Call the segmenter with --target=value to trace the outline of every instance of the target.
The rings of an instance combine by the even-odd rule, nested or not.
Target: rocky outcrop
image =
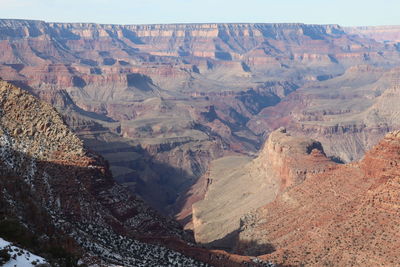
[[[289,190],[280,196],[273,202],[249,214],[242,219],[237,248],[242,253],[259,255],[267,253],[271,253],[261,257],[285,265],[294,265],[321,266],[325,265],[340,266],[396,266],[400,256],[395,251],[400,242],[397,232],[399,228],[398,214],[400,210],[398,193],[399,187],[399,169],[400,133],[396,131],[386,135],[376,146],[367,153],[361,162],[338,166],[331,170],[311,176],[301,184]]]
[[[300,184],[306,179],[308,175],[315,173],[324,172],[332,163],[326,156],[322,147],[321,143],[311,139],[298,137],[294,137],[287,133],[285,128],[281,128],[271,133],[265,146],[262,150],[257,160],[261,163],[265,170],[266,169],[270,168],[275,177],[279,177],[280,190],[283,191],[290,187]]]
[[[282,128],[272,132],[257,158],[253,159],[246,157],[233,156],[219,159],[211,163],[211,168],[207,178],[207,185],[204,199],[193,204],[193,228],[197,242],[216,247],[232,248],[240,223],[240,217],[252,210],[273,201],[276,197],[290,188],[301,183],[311,175],[324,172],[336,165],[326,157],[320,143],[306,138],[293,137]]]
[[[304,141],[303,148],[286,147],[292,138],[280,132],[285,143],[275,142],[254,161],[244,155],[253,155],[260,147],[266,137],[275,129],[284,126],[292,133],[318,139],[324,146],[327,155],[341,161],[352,161],[358,159],[387,132],[398,127],[398,70],[390,68],[399,64],[399,49],[397,43],[375,41],[360,35],[349,34],[346,29],[336,25],[275,24],[192,24],[170,25],[102,25],[86,23],[47,23],[42,21],[0,20],[0,76],[19,85],[55,106],[87,145],[100,152],[111,164],[110,170],[115,174],[116,179],[144,198],[155,207],[169,214],[177,214],[182,206],[189,210],[192,202],[203,197],[205,187],[190,189],[200,176],[210,195],[220,187],[214,178],[224,165],[232,167],[233,192],[244,187],[236,177],[247,177],[251,181],[264,181],[266,185],[254,189],[257,183],[252,184],[248,192],[238,192],[237,198],[249,199],[248,207],[258,206],[257,192],[266,190],[267,202],[307,180],[316,172],[324,171],[313,163],[328,164],[323,152],[303,150],[315,142]],[[8,133],[13,139],[22,136],[22,144],[10,141],[17,151],[27,152],[26,158],[37,157],[45,163],[50,159],[64,171],[64,164],[100,172],[111,180],[108,169],[101,158],[78,151],[82,146],[65,126],[54,131],[39,123],[40,114],[31,120],[36,124],[21,128],[16,122]],[[232,159],[222,159],[213,166],[216,172],[205,173],[208,165],[213,159],[233,155]],[[66,209],[74,214],[82,214],[76,201],[66,205]],[[114,215],[110,216],[112,224],[124,230],[128,226]],[[82,187],[74,179],[64,187]],[[255,173],[256,168],[274,174],[264,178],[263,172]],[[238,213],[249,210],[245,204],[238,209]],[[291,153],[302,156],[305,162],[292,157]],[[47,137],[55,140],[54,145],[43,141]],[[243,165],[255,167],[251,170],[236,168]],[[8,107],[16,114],[23,117],[14,107]],[[230,205],[224,199],[218,205]],[[396,40],[391,32],[389,40]],[[204,225],[199,219],[196,225]],[[191,217],[186,211],[184,218]]]

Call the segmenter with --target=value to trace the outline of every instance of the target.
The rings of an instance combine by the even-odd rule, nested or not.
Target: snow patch
[[[1,238],[0,239],[0,250],[6,250],[10,256],[10,259],[4,262],[2,266],[5,267],[12,267],[16,266],[21,267],[34,267],[40,264],[48,264],[47,261],[43,258],[32,253],[26,250],[13,245],[9,242]],[[3,259],[2,259],[0,255],[0,266],[1,264]]]

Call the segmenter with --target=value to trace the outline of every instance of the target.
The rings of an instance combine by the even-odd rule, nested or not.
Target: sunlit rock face
[[[344,165],[339,165],[328,171],[310,176],[301,184],[289,190],[280,196],[273,202],[250,213],[242,218],[236,250],[241,253],[259,255],[272,252],[272,254],[263,256],[262,258],[289,265],[304,264],[308,266],[319,266],[329,264],[336,266],[348,265],[363,266],[374,264],[378,266],[396,266],[399,256],[395,251],[395,247],[399,244],[400,240],[396,233],[399,229],[399,221],[398,217],[400,204],[398,195],[399,187],[399,162],[400,140],[398,130],[388,134],[375,146],[369,151],[361,161]]]

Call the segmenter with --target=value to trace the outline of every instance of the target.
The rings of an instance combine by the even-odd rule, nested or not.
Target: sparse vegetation
[[[11,256],[8,249],[6,248],[2,248],[4,249],[0,249],[0,265],[3,265],[8,262],[11,258]]]

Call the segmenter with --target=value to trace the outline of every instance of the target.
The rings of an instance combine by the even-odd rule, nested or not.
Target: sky
[[[0,18],[29,19],[43,20],[49,22],[89,22],[109,24],[147,24],[170,23],[210,23],[214,22],[259,23],[299,22],[310,24],[338,24],[345,26],[396,25],[400,25],[400,0],[0,0]]]

